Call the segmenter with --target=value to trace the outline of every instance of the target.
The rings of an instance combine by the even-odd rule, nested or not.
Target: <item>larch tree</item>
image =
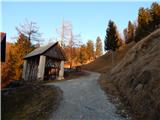
[[[73,32],[73,27],[71,23],[72,22],[63,22],[62,28],[61,31],[61,38],[60,42],[62,46],[66,51],[67,58],[70,68],[72,68],[73,64],[76,63],[76,58],[77,54],[76,56],[77,52],[76,49],[79,45],[78,46],[80,39],[80,35],[75,35]]]
[[[133,41],[134,39],[134,23],[133,25],[131,21],[129,21],[128,24],[128,38],[126,42],[127,43],[129,43]]]
[[[64,21],[63,19],[62,24],[58,30],[57,28],[57,32],[59,35],[59,40],[61,47],[65,48],[66,46],[67,43],[68,45],[68,40],[69,40],[71,36],[72,26],[71,22],[67,21]]]
[[[67,54],[68,58],[67,56],[70,66],[71,69],[74,61],[75,56],[75,52],[74,48],[75,48],[74,38],[72,30],[70,32],[70,37],[68,42],[68,46],[69,50]]]
[[[87,56],[89,61],[94,59],[94,44],[92,40],[88,40],[86,48]]]
[[[1,63],[1,85],[3,86],[4,84],[4,86],[10,82],[12,80],[14,80],[15,74],[14,63],[15,65],[15,60],[13,59],[14,55],[12,54],[13,50],[13,44],[9,43],[7,43],[6,46],[6,61],[3,63]]]
[[[158,28],[160,28],[160,4],[156,3],[158,2],[153,2],[150,9],[150,13],[152,17],[152,29],[154,30]]]
[[[7,44],[6,62],[2,65],[2,81],[5,82],[13,80],[20,80],[22,75],[23,61],[24,56],[29,52],[32,50],[30,41],[28,39],[25,35],[22,34],[21,33],[17,39],[16,43],[12,44]]]
[[[153,2],[150,8],[146,8],[146,9],[142,7],[142,8],[139,9],[138,15],[138,19],[137,21],[138,25],[136,29],[135,36],[135,42],[137,42],[142,39],[142,38],[146,36],[158,28],[160,28],[160,4],[156,3],[158,2]]]
[[[99,36],[98,36],[96,40],[96,49],[95,53],[96,57],[98,57],[102,55],[103,53],[102,46],[102,42]]]
[[[86,50],[86,46],[85,45],[81,45],[78,52],[77,56],[77,60],[80,64],[84,64],[87,60],[88,58]]]
[[[125,43],[127,43],[128,37],[128,29],[126,27],[123,31],[123,32]]]
[[[152,21],[152,17],[150,13],[150,10],[148,9],[144,9],[143,7],[139,9],[138,17],[138,21],[136,22],[138,22],[138,26],[136,30],[135,41],[136,42],[137,42],[142,38],[151,33],[152,29],[150,28],[151,26]]]
[[[134,33],[135,35],[134,31],[135,33],[134,23],[133,25],[131,21],[128,22],[128,27],[125,29],[124,29],[123,33],[124,31],[125,43],[127,44],[133,41],[134,39]]]
[[[22,34],[26,36],[31,43],[33,42],[37,42],[39,44],[44,41],[42,40],[41,35],[42,35],[39,31],[39,27],[38,27],[36,22],[31,22],[33,21],[30,22],[27,20],[26,19],[24,23],[19,25],[19,26],[16,27],[16,29],[20,36],[20,34]]]
[[[14,58],[13,58],[15,62],[14,67],[16,75],[15,73],[15,79],[17,80],[21,79],[23,66],[23,59],[25,55],[26,55],[34,49],[30,47],[31,45],[30,40],[29,42],[28,37],[24,36],[26,35],[20,34],[18,38],[16,43],[15,44],[13,48],[12,54],[14,55]]]

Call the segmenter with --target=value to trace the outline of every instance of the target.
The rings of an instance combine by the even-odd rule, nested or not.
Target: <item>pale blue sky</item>
[[[7,1],[9,2],[2,2],[2,14],[1,12],[2,27],[1,31],[6,32],[7,34],[7,40],[13,42],[10,37],[14,37],[17,33],[14,26],[18,26],[21,22],[22,24],[26,18],[30,21],[35,21],[38,25],[40,28],[40,32],[43,33],[43,38],[47,41],[49,40],[48,39],[53,37],[57,37],[56,29],[60,27],[63,18],[67,21],[71,22],[73,26],[73,32],[76,34],[81,34],[82,38],[82,40],[84,43],[89,39],[93,40],[95,41],[97,36],[100,36],[102,40],[104,40],[106,28],[107,28],[108,20],[113,20],[116,24],[120,33],[122,34],[123,33],[123,29],[127,26],[129,20],[134,21],[137,19],[138,9],[141,7],[150,7],[150,6],[152,2],[151,1],[135,2],[129,2],[125,1],[121,2],[50,2],[52,1],[44,2],[46,1],[40,2],[11,2]]]

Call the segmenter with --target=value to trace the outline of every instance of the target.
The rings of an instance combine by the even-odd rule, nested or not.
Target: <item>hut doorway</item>
[[[58,76],[59,75],[58,72],[59,74],[59,69],[56,67],[45,67],[45,69],[44,80],[55,80]]]
[[[44,80],[55,80],[59,75],[60,62],[58,60],[54,60],[48,57],[47,58],[45,67]]]

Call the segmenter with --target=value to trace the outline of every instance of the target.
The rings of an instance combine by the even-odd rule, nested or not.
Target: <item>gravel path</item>
[[[89,75],[85,76],[79,78],[66,81],[62,82],[52,83],[47,84],[49,85],[53,85],[53,84],[59,87],[63,90],[63,99],[58,109],[52,115],[49,120],[125,120],[127,119],[120,116],[121,115],[116,114],[116,109],[114,105],[110,102],[105,94],[101,89],[97,81],[100,75],[99,73],[89,72]]]

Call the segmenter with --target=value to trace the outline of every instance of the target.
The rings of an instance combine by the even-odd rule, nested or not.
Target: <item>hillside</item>
[[[102,56],[101,56],[92,62],[88,64],[83,66],[82,68],[84,68],[84,69],[93,71],[98,72],[104,73],[108,71],[106,70],[108,70],[113,67],[112,64],[112,54],[110,51],[108,52]],[[124,56],[132,46],[134,46],[135,43],[133,41],[132,43],[122,46],[120,49],[115,52],[114,59],[114,65],[116,65]]]
[[[160,116],[160,81],[160,29],[158,29],[143,39],[139,42],[132,46],[127,46],[123,49],[120,51],[116,52],[116,56],[115,58],[117,59],[114,67],[110,67],[110,69],[109,70],[107,66],[111,66],[111,60],[110,53],[108,53],[83,68],[87,67],[88,69],[103,73],[101,77],[101,82],[102,86],[105,90],[107,92],[114,95],[120,96],[121,99],[127,107],[131,107],[129,109],[132,114],[134,119],[137,120],[143,120],[141,119],[150,120],[159,120]]]

